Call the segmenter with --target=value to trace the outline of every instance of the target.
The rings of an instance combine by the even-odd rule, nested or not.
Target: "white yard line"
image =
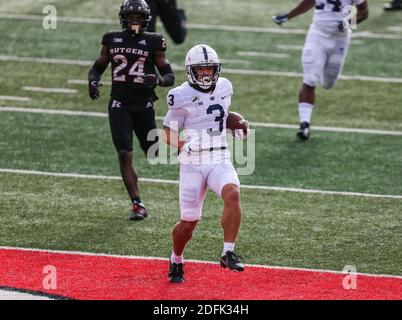
[[[33,57],[24,57],[16,56],[0,55],[0,61],[24,62],[43,63],[53,64],[66,65],[73,65],[90,66],[95,62],[93,61],[80,60],[62,59],[43,58]]]
[[[7,106],[0,106],[0,112],[12,112],[31,113],[44,114],[63,115],[76,116],[99,117],[105,118],[108,117],[108,113],[98,112],[74,111],[68,110],[43,109],[39,108],[26,108]],[[331,132],[350,133],[370,134],[379,135],[402,136],[402,131],[394,131],[378,130],[364,129],[350,128],[334,127],[312,126],[311,128],[317,131]],[[294,129],[298,129],[298,125],[284,124],[271,123],[255,122],[250,122],[251,127],[259,128],[271,128]],[[157,116],[155,120],[163,120],[164,117]]]
[[[308,30],[302,29],[269,28],[241,26],[216,25],[202,24],[190,24],[192,23],[186,25],[189,29],[202,30],[230,31],[241,32],[266,33],[289,34],[296,34],[305,35]],[[87,18],[59,16],[58,15],[57,20],[61,22],[74,23],[90,24],[111,25],[119,26],[119,21],[112,19],[99,19]],[[44,16],[38,15],[31,15],[9,14],[5,13],[0,14],[0,18],[18,20],[42,21]]]
[[[196,24],[187,24],[188,29],[199,30],[223,31],[238,32],[265,33],[278,34],[287,34],[304,35],[307,33],[307,29],[293,29],[286,26],[282,28],[278,27],[269,28],[259,27],[242,26],[224,25]],[[100,25],[112,25],[119,26],[119,23],[117,19],[99,19],[75,17],[69,17],[57,16],[59,22],[76,23]],[[402,36],[393,34],[381,33],[373,33],[369,31],[364,31],[358,32],[355,31],[351,37],[358,38],[388,39],[402,40]],[[27,15],[0,13],[0,18],[18,20],[42,21],[44,16],[40,15]]]
[[[41,63],[57,64],[64,65],[74,65],[91,66],[94,61],[84,60],[54,59],[45,58],[27,57],[0,55],[0,61],[30,62]],[[223,68],[223,73],[231,74],[244,75],[271,76],[289,77],[298,78],[302,77],[302,73],[281,71],[263,70],[234,69],[229,68]],[[339,78],[343,80],[362,81],[380,82],[391,83],[402,83],[402,78],[377,77],[361,75],[343,75]],[[176,71],[184,71],[184,67],[180,65],[172,64],[173,69]]]
[[[391,199],[395,199],[402,200],[402,195],[394,195],[376,194],[366,193],[348,192],[332,191],[309,189],[305,189],[281,187],[270,186],[254,185],[242,185],[241,188],[246,189],[276,191],[283,192],[304,193],[328,195],[348,196],[357,197]],[[44,172],[45,171],[28,170],[14,169],[0,168],[0,173],[7,173],[32,175],[73,178],[84,179],[107,180],[120,180],[122,177],[114,176],[93,175],[70,173]],[[144,178],[140,178],[140,181],[154,183],[171,184],[178,185],[180,181],[174,180],[160,179]]]
[[[74,79],[70,79],[66,82],[69,84],[75,84],[84,85],[88,85],[88,80]],[[105,81],[103,80],[101,81],[102,85],[111,86],[111,81]]]
[[[85,18],[75,17],[57,16],[57,21],[62,22],[72,23],[91,24],[110,25],[114,25],[119,26],[119,22],[116,18],[116,20],[112,19],[105,19]],[[44,17],[43,15],[27,15],[17,14],[1,13],[0,18],[6,19],[17,20],[38,21],[42,21]]]
[[[74,94],[78,93],[78,90],[74,89],[58,88],[50,88],[38,87],[24,86],[21,90],[33,92],[50,93],[55,93],[70,94]]]
[[[349,133],[372,134],[381,135],[402,136],[402,131],[398,131],[376,130],[366,129],[350,128],[334,127],[312,126],[312,129],[317,131],[332,132]],[[270,123],[254,122],[250,122],[251,127],[274,128],[293,129],[297,129],[300,127],[297,125]]]
[[[265,33],[278,34],[287,34],[306,35],[308,29],[298,29],[280,28],[272,27],[274,28],[254,27],[246,26],[220,25],[198,24],[188,24],[189,29],[202,30],[224,31],[237,32]]]
[[[225,64],[225,63],[229,63],[245,65],[248,65],[252,62],[246,60],[236,59],[221,59],[221,62]]]
[[[302,45],[282,45],[280,44],[276,46],[279,49],[283,50],[300,51],[302,50],[304,46]]]
[[[291,51],[302,51],[304,47],[304,45],[291,45],[279,44],[275,47],[277,47],[277,49]],[[355,39],[357,40],[355,40],[351,41],[351,45],[364,45],[365,43],[364,41]]]
[[[32,294],[18,291],[19,290],[10,290],[12,289],[6,290],[2,290],[0,286],[0,299],[1,301],[8,300],[31,300],[29,301],[36,300],[55,300],[49,297]]]
[[[121,259],[127,259],[134,260],[138,259],[145,260],[164,261],[168,261],[168,258],[157,257],[149,256],[141,256],[119,255],[103,253],[97,253],[77,251],[53,250],[47,249],[25,248],[20,247],[0,246],[0,250],[10,250],[31,252],[48,253],[52,254],[71,255],[87,256],[92,257],[107,257]],[[301,268],[293,267],[275,266],[263,265],[249,264],[245,264],[245,266],[253,268],[275,269],[278,270],[302,271],[322,273],[339,274],[347,274],[346,272],[333,270],[319,269]],[[373,277],[402,279],[402,276],[396,275],[375,274],[363,273],[356,272],[355,274],[358,276],[362,276]],[[196,263],[217,265],[219,262],[198,260],[192,259],[187,260],[187,262]]]
[[[292,72],[275,71],[267,70],[254,70],[238,69],[222,68],[223,73],[232,74],[254,75],[265,76],[276,76],[285,77],[300,78],[303,76],[302,73]],[[341,75],[340,79],[344,80],[353,81],[366,81],[375,82],[396,83],[402,83],[402,78],[375,77],[370,76],[358,75]]]
[[[366,43],[365,41],[354,39],[356,40],[351,41],[350,44],[353,45],[365,45]]]
[[[266,52],[245,51],[239,51],[235,54],[239,56],[252,57],[261,57],[268,58],[285,59],[290,57],[290,55],[286,53],[282,53]]]
[[[368,76],[358,75],[343,75],[339,78],[343,80],[362,81],[382,82],[389,83],[402,83],[402,78],[396,78],[376,77]]]
[[[28,97],[24,97],[10,96],[0,96],[0,100],[7,101],[11,101],[28,102],[32,100],[32,99]]]
[[[382,39],[395,40],[402,40],[402,36],[400,35],[391,34],[383,33],[373,33],[370,31],[363,31],[359,32],[356,32],[352,33],[352,38],[360,38],[377,39],[384,40]]]
[[[108,113],[96,112],[77,111],[65,110],[48,109],[32,108],[28,108],[10,107],[4,106],[6,107],[0,107],[0,112],[11,112],[30,113],[45,114],[60,115],[77,116],[98,117],[104,118],[108,117]]]
[[[392,27],[388,27],[387,30],[393,32],[402,32],[402,26],[390,26]]]

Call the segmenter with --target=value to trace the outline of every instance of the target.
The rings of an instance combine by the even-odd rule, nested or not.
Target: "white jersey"
[[[314,13],[312,25],[312,29],[331,35],[342,34],[337,28],[340,21],[350,17],[351,11],[352,6],[361,4],[366,0],[315,0],[316,3]]]
[[[226,121],[233,91],[231,82],[225,78],[220,77],[213,92],[204,93],[191,87],[187,81],[180,86],[170,90],[167,96],[167,102],[169,110],[164,120],[164,125],[176,131],[183,129],[184,137],[187,142],[200,142],[201,148],[206,151],[196,155],[185,155],[182,151],[179,157],[179,163],[205,163],[206,156],[209,160],[213,154],[214,162],[230,158],[230,154],[226,147],[228,147],[226,133]],[[216,151],[208,151],[212,149]]]

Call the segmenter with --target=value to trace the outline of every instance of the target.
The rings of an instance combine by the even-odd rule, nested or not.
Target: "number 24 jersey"
[[[124,31],[108,32],[103,36],[102,43],[108,49],[112,71],[112,86],[111,97],[125,104],[132,104],[138,106],[145,106],[148,101],[153,101],[157,99],[153,89],[144,86],[144,74],[157,74],[154,61],[154,55],[155,51],[166,51],[166,43],[165,38],[161,35],[156,33],[144,32],[138,35],[134,36]]]

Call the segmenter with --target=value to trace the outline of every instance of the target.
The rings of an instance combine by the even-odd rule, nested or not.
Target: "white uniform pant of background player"
[[[236,171],[232,164],[228,164],[202,164],[198,165],[188,164],[180,164],[180,186],[179,197],[181,216],[181,220],[188,221],[193,221],[200,220],[202,215],[202,209],[208,186],[217,196],[221,197],[221,193],[224,186],[228,184],[234,184],[240,187],[240,182]]]
[[[306,38],[306,40],[302,55],[303,75],[303,83],[314,88],[319,81],[325,89],[329,89],[333,86],[341,74],[343,66],[345,62],[350,41],[350,33],[347,33],[343,36],[334,36],[326,35],[316,31],[311,27]]]

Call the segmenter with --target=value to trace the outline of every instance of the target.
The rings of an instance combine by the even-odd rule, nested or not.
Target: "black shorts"
[[[142,149],[146,155],[151,146],[155,145],[151,150],[154,154],[149,156],[157,156],[158,144],[158,136],[156,130],[155,111],[152,103],[147,104],[150,106],[143,108],[136,108],[128,107],[112,99],[109,102],[108,112],[113,144],[118,152],[122,150],[131,151],[133,150],[133,131],[136,135]],[[147,137],[150,132],[150,137]]]

